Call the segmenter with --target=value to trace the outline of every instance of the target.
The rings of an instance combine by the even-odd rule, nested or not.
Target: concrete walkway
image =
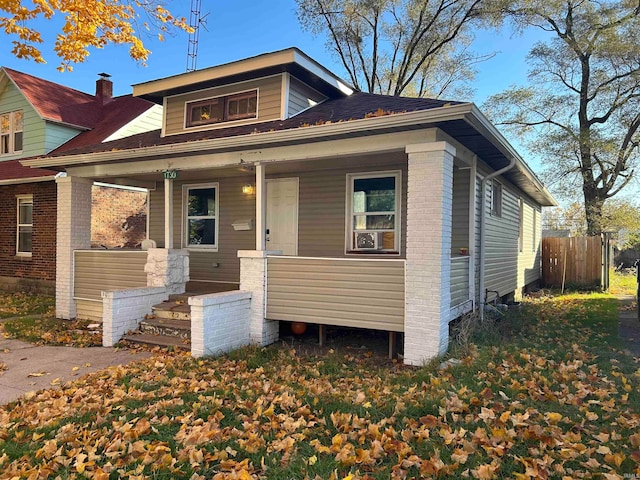
[[[86,348],[47,346],[37,346],[18,340],[2,338],[0,332],[0,364],[6,364],[6,369],[0,372],[0,405],[4,405],[19,398],[29,391],[36,391],[46,388],[57,388],[66,381],[76,379],[88,373],[97,371],[112,365],[123,365],[133,361],[149,357],[151,354],[147,352],[137,352],[121,349],[117,351],[113,348],[96,347]]]
[[[619,317],[618,332],[620,337],[625,343],[626,348],[632,356],[640,357],[640,321],[638,318],[638,312],[636,306],[636,300],[634,295],[620,295],[616,297],[619,301],[620,305],[619,310]]]

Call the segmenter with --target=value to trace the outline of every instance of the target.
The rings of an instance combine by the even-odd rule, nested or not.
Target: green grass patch
[[[611,270],[610,275],[610,284],[609,293],[616,295],[636,295],[638,286],[636,274],[632,269],[620,271]]]
[[[64,320],[53,318],[31,317],[28,316],[9,320],[3,323],[5,335],[9,338],[14,338],[40,345],[59,345],[81,347],[102,346],[101,328],[92,330],[87,328],[91,321],[83,320]]]
[[[18,293],[8,294],[0,294],[0,318],[5,318],[17,316],[34,315],[39,314],[53,316],[54,314],[55,301],[54,297],[42,295],[22,293]]]
[[[8,476],[27,477],[35,471],[49,472],[52,477],[78,474],[77,455],[89,452],[93,463],[84,466],[84,477],[95,478],[101,469],[113,468],[111,478],[134,471],[136,476],[159,478],[371,479],[414,478],[601,478],[614,473],[621,477],[638,473],[640,441],[640,370],[635,360],[622,352],[617,336],[617,300],[607,294],[575,294],[528,300],[521,309],[491,323],[486,322],[468,336],[466,348],[449,350],[461,363],[441,370],[441,358],[419,369],[391,363],[380,365],[372,358],[345,353],[337,349],[325,356],[301,356],[291,349],[250,347],[219,358],[195,359],[180,354],[158,355],[139,363],[85,377],[55,395],[45,391],[0,411],[0,469]],[[33,432],[48,432],[42,439]],[[75,456],[65,464],[65,455]]]

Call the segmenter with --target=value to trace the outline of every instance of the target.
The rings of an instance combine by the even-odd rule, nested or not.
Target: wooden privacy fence
[[[608,277],[606,269],[608,254],[607,238],[598,236],[590,237],[571,237],[561,238],[551,237],[542,239],[542,269],[544,285],[550,287],[560,287],[564,285],[581,286],[601,286],[608,289]]]

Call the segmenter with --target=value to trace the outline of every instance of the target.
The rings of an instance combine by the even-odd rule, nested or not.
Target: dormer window
[[[186,118],[185,127],[191,127],[245,119],[257,118],[257,102],[258,90],[253,90],[246,92],[224,96],[217,97],[195,102],[190,102],[186,104]]]

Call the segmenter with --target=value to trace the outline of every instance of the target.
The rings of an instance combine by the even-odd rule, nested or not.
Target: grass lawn
[[[45,391],[0,409],[0,478],[265,479],[514,478],[518,479],[629,478],[640,473],[640,369],[637,361],[621,352],[616,333],[617,302],[609,294],[583,294],[530,300],[521,312],[494,328],[485,328],[460,364],[440,371],[436,362],[419,369],[384,363],[367,354],[357,357],[336,352],[323,357],[306,357],[284,348],[247,348],[223,358],[198,360],[179,354],[159,356],[125,367],[114,368],[88,376],[59,390]]]
[[[637,277],[635,272],[630,270],[626,270],[621,272],[611,271],[610,278],[610,285],[609,292],[615,295],[636,295],[637,291]]]
[[[54,297],[49,296],[21,293],[0,293],[0,318],[5,318],[17,316],[33,315],[40,314],[54,316],[54,307],[55,301]]]
[[[90,332],[86,327],[93,322],[82,320],[63,320],[55,318],[55,301],[53,297],[40,295],[16,293],[12,294],[0,294],[0,318],[14,317],[2,323],[2,329],[4,336],[39,344],[75,346],[77,347],[102,346],[101,328]]]

